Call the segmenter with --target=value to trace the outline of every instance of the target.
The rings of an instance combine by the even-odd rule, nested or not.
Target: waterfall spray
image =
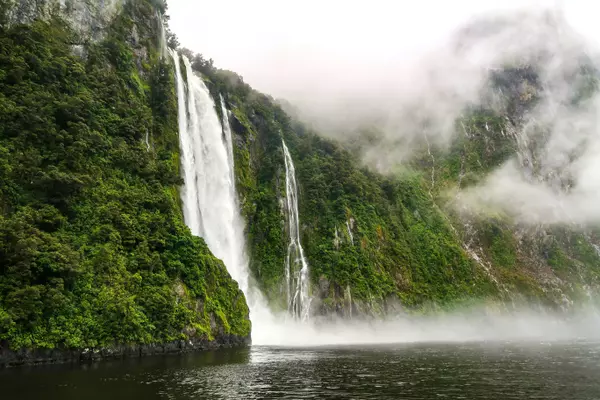
[[[302,320],[308,320],[310,312],[309,281],[309,267],[304,254],[300,239],[300,232],[298,206],[298,192],[293,161],[285,142],[282,140],[285,163],[286,177],[286,209],[288,220],[288,227],[289,241],[287,255],[285,263],[285,270],[288,310],[295,318]]]

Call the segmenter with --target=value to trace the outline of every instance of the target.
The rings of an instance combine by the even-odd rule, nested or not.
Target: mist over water
[[[286,316],[275,317],[270,321],[262,321],[268,325],[261,328],[262,336],[253,339],[253,345],[267,345],[289,347],[304,347],[346,345],[360,345],[440,342],[444,343],[485,342],[503,342],[507,341],[526,342],[545,342],[572,340],[600,340],[600,314],[594,310],[583,310],[566,315],[523,310],[511,313],[491,312],[480,309],[472,309],[438,316],[417,316],[409,315],[391,316],[382,320],[370,320],[321,319],[317,318],[305,323],[293,320]]]

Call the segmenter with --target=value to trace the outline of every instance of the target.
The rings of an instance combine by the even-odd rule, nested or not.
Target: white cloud
[[[552,182],[533,182],[520,175],[513,162],[499,168],[483,185],[465,193],[464,199],[472,206],[486,205],[502,208],[526,222],[600,222],[600,185],[600,128],[598,118],[600,101],[593,102],[587,108],[574,112],[567,105],[572,92],[565,76],[573,72],[582,51],[600,43],[600,31],[596,19],[600,6],[587,0],[506,0],[499,6],[496,1],[468,0],[442,1],[426,0],[415,2],[373,0],[369,1],[313,0],[293,1],[257,0],[252,2],[228,0],[201,2],[194,0],[170,0],[171,28],[179,37],[183,45],[214,59],[217,66],[238,72],[257,89],[297,104],[309,116],[326,128],[346,129],[369,118],[376,118],[384,135],[380,143],[365,150],[366,158],[384,169],[402,160],[415,142],[421,142],[425,133],[429,141],[444,143],[454,134],[453,123],[466,105],[478,101],[489,67],[519,58],[529,60],[544,51],[551,55],[545,62],[541,76],[545,98],[532,113],[529,127],[542,122],[550,132],[549,142],[537,154],[539,164],[546,173],[559,169],[575,179],[576,185],[568,194],[557,191]],[[577,162],[566,162],[568,152],[582,147]],[[553,19],[538,11],[549,8],[562,10]],[[476,34],[458,34],[464,26],[484,30]],[[531,142],[533,129],[521,133],[523,143]],[[568,24],[561,24],[561,15]]]
[[[407,1],[385,0],[327,0],[258,0],[252,1],[236,0],[203,1],[193,0],[169,0],[170,28],[178,35],[183,45],[214,59],[219,67],[236,71],[255,87],[276,96],[305,96],[309,93],[349,92],[352,86],[362,87],[381,84],[381,79],[442,42],[452,30],[480,13],[513,9],[556,6],[557,0],[459,0],[449,1],[437,0]],[[571,0],[563,4],[569,18],[588,35],[598,33],[596,17],[600,7],[586,0]]]

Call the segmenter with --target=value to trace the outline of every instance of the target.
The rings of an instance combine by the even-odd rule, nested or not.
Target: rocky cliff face
[[[63,19],[77,32],[80,41],[85,42],[92,40],[100,40],[106,33],[122,6],[123,1],[119,0],[5,0],[3,4],[8,25],[23,24],[29,24],[36,20],[48,20],[52,17],[59,17]]]
[[[593,220],[587,221],[580,218],[581,210],[574,209],[568,198],[579,183],[571,171],[584,152],[568,151],[568,158],[561,155],[551,156],[549,147],[555,140],[549,120],[558,118],[563,124],[576,114],[580,124],[586,124],[585,110],[597,87],[597,72],[582,63],[569,79],[569,99],[556,114],[550,112],[540,119],[532,115],[535,106],[545,101],[545,89],[534,65],[506,69],[493,75],[493,88],[501,92],[506,106],[494,112],[494,119],[487,118],[462,126],[464,135],[456,140],[449,152],[439,152],[440,180],[457,185],[456,197],[469,196],[472,188],[488,178],[492,183],[484,187],[492,205],[488,212],[470,210],[468,201],[454,217],[459,223],[460,238],[468,252],[487,272],[507,301],[520,300],[526,292],[544,306],[566,311],[585,305],[598,305],[596,293],[599,287],[600,257],[598,250],[598,229]],[[514,178],[510,181],[528,183],[521,186],[527,194],[528,187],[543,188],[543,197],[532,191],[526,204],[520,205],[528,195],[516,192],[508,200],[492,186],[502,187],[503,183],[498,177],[507,172]],[[576,138],[581,132],[574,126],[565,132]]]

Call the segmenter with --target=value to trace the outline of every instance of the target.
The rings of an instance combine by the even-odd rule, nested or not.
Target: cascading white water
[[[225,111],[223,126],[219,119],[214,102],[208,89],[200,77],[195,75],[187,58],[182,57],[187,77],[187,88],[182,76],[179,54],[172,52],[176,70],[179,117],[179,131],[184,185],[181,192],[185,221],[194,235],[203,237],[213,254],[224,262],[229,272],[244,292],[248,294],[248,270],[244,240],[244,225],[240,214],[236,197],[233,164],[228,148],[231,136]]]
[[[218,116],[215,103],[202,79],[193,73],[189,60],[185,57],[180,57],[177,52],[169,50],[175,64],[177,91],[180,146],[184,185],[181,189],[184,219],[193,234],[203,237],[212,253],[223,261],[232,278],[236,280],[246,297],[250,310],[250,316],[253,324],[252,339],[254,344],[267,344],[271,342],[271,329],[277,322],[270,312],[262,295],[258,289],[250,286],[248,261],[245,249],[244,224],[240,211],[235,188],[235,179],[232,134],[228,118],[229,114],[221,97],[220,102],[223,117],[222,125]],[[186,70],[187,86],[183,78],[179,59],[183,60]]]
[[[223,124],[223,128],[227,150],[228,158],[229,162],[231,166],[230,171],[231,175],[230,178],[232,182],[235,182],[235,178],[233,144],[230,124],[229,123],[229,114],[227,109],[222,95],[220,97],[220,104],[224,123]],[[233,186],[233,187],[235,191],[235,186]]]
[[[352,231],[350,225],[348,221],[346,221],[346,225],[348,234],[352,245],[354,245],[354,240]]]
[[[179,132],[182,170],[184,185],[181,189],[184,219],[193,234],[204,238],[212,253],[223,261],[233,279],[237,281],[247,300],[253,325],[252,335],[254,344],[268,344],[280,342],[286,335],[282,319],[272,316],[260,291],[250,285],[248,260],[245,250],[244,223],[241,216],[235,188],[235,180],[232,131],[229,124],[228,111],[221,96],[220,103],[223,119],[219,120],[215,103],[202,79],[194,74],[188,59],[180,56],[177,52],[169,50],[174,61],[177,87]],[[290,241],[285,265],[288,284],[289,311],[297,320],[308,320],[310,301],[308,290],[308,267],[300,241],[297,196],[297,187],[293,162],[284,142],[288,207],[288,223],[290,231]],[[184,80],[180,60],[185,66],[187,85]]]
[[[289,241],[287,255],[285,263],[285,271],[287,290],[288,311],[296,318],[302,320],[308,320],[310,313],[310,305],[311,299],[309,295],[309,267],[300,240],[300,231],[298,205],[298,192],[293,161],[285,142],[282,140],[285,163],[286,177],[286,209],[288,221],[288,227]]]
[[[163,59],[167,58],[168,54],[169,54],[167,45],[166,32],[165,26],[163,22],[163,17],[157,10],[156,14],[156,18],[158,22],[159,26],[159,46],[158,46],[160,53],[161,59]]]

